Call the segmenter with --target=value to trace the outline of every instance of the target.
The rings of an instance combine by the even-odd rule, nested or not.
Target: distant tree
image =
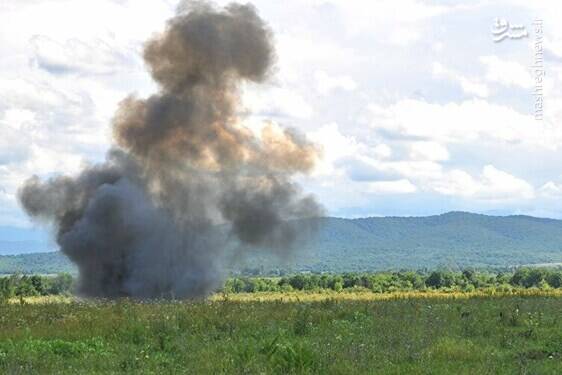
[[[290,284],[286,283],[287,284],[279,284],[278,289],[279,287],[279,291],[284,292],[289,292],[293,291],[293,289]]]
[[[321,275],[319,281],[319,288],[324,289],[330,289],[331,279],[332,281],[332,276],[330,275]]]
[[[50,294],[58,295],[70,293],[73,283],[73,279],[71,275],[67,273],[60,273],[51,280],[50,284],[47,289],[47,293]]]
[[[30,278],[24,274],[18,281],[15,292],[15,295],[21,297],[30,296],[34,296],[38,294],[33,285]]]
[[[29,280],[33,288],[38,295],[43,295],[47,294],[44,286],[43,279],[42,277],[37,275],[33,275]]]
[[[338,292],[342,290],[343,288],[343,278],[339,275],[335,275],[330,278],[328,282],[328,287],[333,290]]]
[[[528,275],[526,279],[524,281],[524,286],[527,287],[539,287],[544,280],[545,276],[545,274],[544,270],[536,268],[535,268],[531,270],[530,270]]]
[[[498,285],[507,284],[510,282],[511,275],[509,273],[499,272],[496,276],[496,282]]]
[[[15,286],[12,282],[11,278],[9,277],[1,277],[0,280],[0,301],[5,301],[11,298],[15,295]]]
[[[525,268],[519,268],[521,269],[517,269],[511,278],[511,284],[515,286],[524,286],[525,283],[529,276],[529,269]]]
[[[307,280],[306,281],[306,276],[301,274],[297,274],[289,278],[289,283],[293,289],[300,290],[306,289],[305,288],[306,284]]]
[[[537,286],[542,290],[547,290],[551,289],[551,287],[547,281],[543,279],[544,280],[541,280]]]
[[[558,288],[562,287],[562,271],[552,271],[552,272],[548,274],[546,279],[549,285],[553,288]]]
[[[418,273],[414,272],[405,272],[400,274],[403,280],[407,281],[411,286],[413,289],[418,290],[425,288],[425,284],[423,276]]]
[[[474,281],[475,271],[470,269],[467,269],[462,271],[462,275],[464,278],[466,280],[471,283]]]
[[[346,288],[351,288],[355,286],[360,286],[361,284],[361,277],[356,274],[352,274],[348,273],[343,275],[343,287]]]
[[[425,281],[425,283],[428,287],[437,288],[441,288],[444,284],[444,277],[442,272],[440,271],[434,271],[429,275]]]
[[[16,289],[18,285],[20,277],[22,277],[18,274],[13,274],[6,279],[8,294],[9,298],[13,297],[16,293]]]
[[[337,292],[341,292],[343,289],[343,281],[340,279],[339,279],[334,282],[334,287],[333,285],[332,289]]]
[[[461,289],[465,292],[473,292],[475,289],[474,285],[470,283],[467,284]]]

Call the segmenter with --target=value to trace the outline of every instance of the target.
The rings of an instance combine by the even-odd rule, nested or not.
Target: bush
[[[562,272],[560,271],[557,272],[553,271],[554,272],[550,272],[547,276],[546,279],[549,285],[553,288],[558,288],[562,287]]]
[[[18,297],[23,297],[43,295],[61,295],[70,293],[73,285],[73,277],[69,274],[60,274],[54,277],[52,276],[43,276],[35,275],[31,276],[14,274],[8,277],[0,277],[0,298],[7,299],[17,296]]]

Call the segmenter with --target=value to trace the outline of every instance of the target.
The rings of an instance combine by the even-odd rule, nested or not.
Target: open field
[[[380,294],[372,293],[331,293],[279,292],[224,295],[220,294],[201,302],[159,302],[143,303],[124,300],[116,302],[83,302],[67,297],[39,297],[17,300],[0,305],[0,373],[12,374],[81,373],[293,373],[488,374],[560,374],[562,370],[562,300],[560,291],[523,290],[509,295],[486,295],[482,292],[462,293],[429,292]]]

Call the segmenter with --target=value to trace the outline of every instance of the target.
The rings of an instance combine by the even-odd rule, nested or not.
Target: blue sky
[[[562,218],[562,11],[556,1],[445,1],[271,0],[253,2],[274,31],[278,57],[274,76],[266,85],[242,87],[246,126],[257,130],[266,122],[298,129],[323,148],[323,158],[311,175],[297,177],[307,191],[314,193],[332,216],[426,215],[455,210],[500,214],[524,214]],[[130,0],[66,1],[4,1],[0,5],[0,208],[0,226],[25,226],[30,224],[14,198],[18,187],[31,174],[46,176],[61,173],[76,173],[82,166],[102,160],[111,142],[110,122],[118,102],[131,92],[145,97],[156,90],[140,56],[144,40],[164,28],[165,20],[173,15],[177,1],[134,1]],[[534,105],[535,73],[532,69],[537,32],[531,22],[541,19],[545,77],[543,81],[544,111],[541,121],[535,119]],[[526,27],[529,37],[493,42],[492,28],[497,17]]]

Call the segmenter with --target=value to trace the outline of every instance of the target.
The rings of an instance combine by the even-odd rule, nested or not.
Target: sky
[[[325,207],[328,215],[343,217],[429,215],[458,210],[500,215],[521,214],[562,219],[562,5],[555,1],[457,1],[259,0],[252,2],[272,29],[278,57],[271,80],[263,85],[244,85],[242,105],[248,127],[255,129],[267,122],[297,129],[322,148],[322,159],[310,175],[296,177],[306,191],[314,194]],[[31,224],[16,201],[17,188],[31,175],[48,176],[77,173],[84,165],[102,161],[111,143],[111,119],[120,101],[132,93],[144,98],[157,90],[141,58],[144,41],[165,28],[165,21],[173,15],[178,1],[88,0],[0,0],[0,226],[27,226]],[[537,100],[542,100],[542,112],[536,110]]]

